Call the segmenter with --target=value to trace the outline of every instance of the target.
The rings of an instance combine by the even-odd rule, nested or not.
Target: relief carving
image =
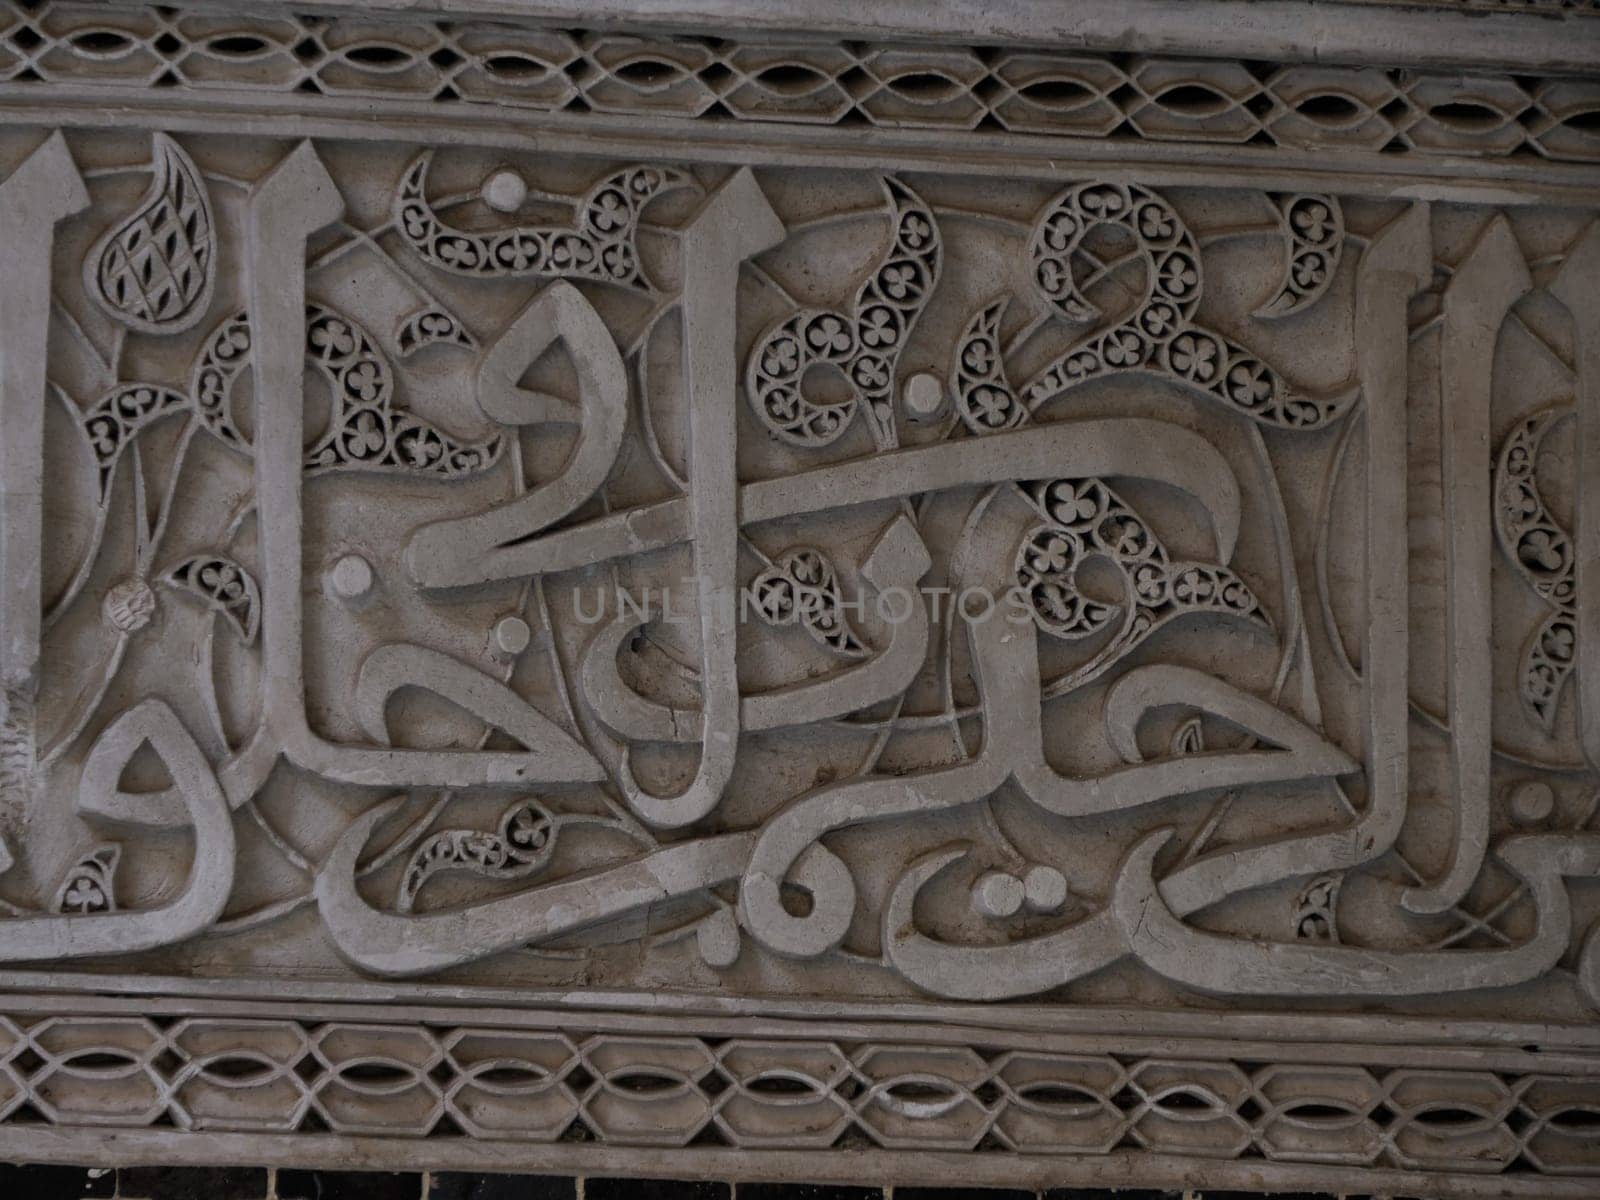
[[[1600,1016],[1600,324],[1600,225],[1583,209],[1305,183],[1056,172],[1000,179],[911,165],[793,166],[760,154],[630,158],[414,142],[173,130],[132,137],[36,129],[0,168],[0,963],[88,990],[117,975],[249,988],[281,976],[316,981],[321,996],[495,997],[577,987],[766,1004],[858,1002],[1043,1030],[1087,1007],[1255,1014],[1276,1037],[1316,1019],[1545,1022],[1591,1035]],[[186,1128],[405,1133],[557,1140],[581,1126],[604,1141],[820,1149],[862,1130],[881,1148],[1110,1151],[1127,1138],[1164,1153],[1465,1171],[1537,1161],[1593,1175],[1592,1137],[1567,1127],[1597,1104],[1590,1059],[1582,1086],[1521,1067],[1441,1084],[1420,1067],[1130,1054],[1061,1045],[663,1033],[262,1021],[256,1026],[114,1027],[106,1044],[186,1065],[139,1068]],[[48,1067],[90,1094],[45,1021],[0,1022],[0,1113]],[[1472,1130],[1443,1133],[1408,1115],[1449,1102],[1482,1113]],[[1018,120],[1046,91],[1019,78],[984,102]],[[405,1084],[367,1094],[341,1063],[386,1062]],[[1187,76],[1125,61],[1152,105]],[[233,1105],[219,1062],[241,1054],[263,1067]],[[653,95],[668,107],[717,76],[703,64]],[[894,123],[889,75],[851,101]],[[1351,1120],[1309,1133],[1295,1106],[1335,1106]],[[617,1084],[633,1069],[674,1081],[668,1098]],[[610,82],[572,74],[593,97],[630,75],[592,47]],[[1162,1108],[1173,1088],[1204,1098],[1204,1117]],[[735,57],[682,39],[650,54]],[[1075,120],[1124,97],[1108,79]],[[64,25],[40,64],[63,71]],[[747,63],[720,103],[763,78]],[[557,33],[517,53],[563,54]],[[140,1123],[113,1105],[89,1123]],[[908,1100],[914,1076],[942,1099]]]
[[[222,618],[260,666],[256,729],[213,763],[230,808],[252,807],[280,757],[311,777],[362,788],[445,791],[386,855],[409,860],[397,913],[382,915],[353,886],[365,843],[404,798],[383,799],[347,826],[306,887],[343,954],[365,969],[411,976],[593,926],[658,901],[692,899],[727,931],[727,902],[756,946],[802,961],[834,952],[872,905],[828,836],[861,826],[886,839],[934,814],[1024,804],[1061,823],[1134,812],[1197,795],[1237,797],[1292,782],[1350,805],[1344,827],[1279,835],[1249,849],[1162,855],[1176,828],[1126,841],[1106,891],[1063,927],[1020,936],[1008,926],[1027,891],[1064,892],[1059,862],[975,883],[976,943],[923,933],[916,899],[960,863],[969,872],[1010,847],[967,843],[907,861],[878,908],[883,962],[925,993],[970,999],[1028,995],[1069,983],[1126,957],[1191,988],[1251,994],[1434,994],[1532,980],[1582,942],[1561,878],[1594,874],[1600,834],[1526,833],[1491,844],[1490,528],[1552,614],[1536,643],[1543,656],[1578,619],[1572,538],[1540,499],[1533,463],[1560,405],[1523,419],[1493,464],[1488,446],[1496,331],[1533,282],[1506,217],[1495,215],[1441,293],[1441,383],[1447,599],[1451,852],[1442,876],[1399,897],[1416,914],[1457,909],[1491,854],[1525,889],[1537,928],[1494,950],[1349,944],[1327,925],[1319,947],[1275,940],[1270,930],[1201,934],[1183,918],[1243,892],[1324,877],[1323,894],[1394,846],[1407,818],[1405,624],[1394,527],[1404,522],[1405,302],[1433,282],[1426,206],[1414,205],[1366,238],[1353,278],[1357,332],[1348,385],[1309,389],[1200,319],[1204,251],[1173,203],[1145,187],[1082,183],[1040,204],[1018,258],[1037,296],[986,303],[948,355],[960,421],[912,424],[898,359],[938,292],[948,223],[905,182],[881,181],[885,229],[847,308],[800,308],[755,333],[738,364],[740,277],[788,295],[762,261],[786,236],[764,186],[747,170],[710,185],[683,169],[615,171],[579,199],[580,226],[616,232],[630,271],[593,275],[594,256],[538,252],[495,266],[538,289],[501,332],[460,339],[451,365],[477,403],[451,435],[398,400],[404,373],[362,322],[319,299],[304,248],[347,209],[320,150],[304,142],[244,191],[239,255],[244,303],[202,339],[187,381],[116,385],[76,420],[94,467],[91,503],[102,538],[119,505],[122,463],[144,489],[143,444],[175,416],[253,462],[251,532],[217,527],[157,576],[169,591]],[[362,652],[343,694],[353,737],[320,733],[308,708],[306,532],[314,478],[353,471],[429,489],[420,524],[397,528],[406,578],[379,578],[357,535],[327,575],[335,604],[354,609],[392,588],[415,589],[426,612],[469,589],[513,585],[524,607],[503,620],[538,629],[562,704],[542,708],[487,658],[412,640],[383,640]],[[1368,466],[1366,737],[1347,750],[1316,725],[1318,699],[1287,512],[1261,427],[1302,438],[1349,419],[1359,404]],[[650,337],[628,345],[577,281],[637,288],[636,220],[661,186],[701,192],[676,230],[678,379],[654,382],[678,400],[683,466],[663,472],[682,496],[622,506],[604,499],[637,421]],[[158,135],[152,193],[90,252],[120,255],[186,211],[187,242],[168,232],[163,300],[108,290],[108,267],[85,270],[89,298],[146,337],[180,333],[154,316],[209,298],[214,212],[187,151]],[[109,771],[132,727],[160,718],[170,748],[183,724],[153,693],[117,717],[105,699],[83,705],[44,757],[64,768],[84,756],[77,803],[89,813],[197,830],[200,782],[153,792],[127,791]],[[873,751],[851,777],[766,795],[764,819],[719,818],[746,736],[763,731],[875,729]],[[1095,382],[1208,404],[1268,483],[1249,497],[1223,441],[1169,417],[1075,412]],[[144,531],[136,573],[103,594],[120,653],[153,628],[155,544],[187,536],[169,523],[186,461],[174,461],[166,512]],[[566,460],[519,496],[476,512],[450,503],[452,481],[494,474],[512,445],[565,428]],[[432,220],[423,155],[396,181],[396,231],[411,271],[482,272],[408,225]],[[811,517],[816,534],[856,510],[884,513],[847,604],[833,550],[757,533]],[[1259,237],[1269,273],[1272,228],[1337,268],[1346,227],[1338,199],[1291,197]],[[1267,696],[1173,654],[1230,624],[1238,646],[1277,647],[1281,667]],[[459,790],[587,784],[609,816],[563,793],[505,808],[498,832],[437,824]],[[601,629],[562,629],[548,591],[604,563],[644,585],[636,602],[601,594]],[[1042,345],[1054,321],[1085,327],[1017,392],[1007,382],[1006,310],[1028,302],[1040,314],[1022,333]],[[481,725],[477,747],[423,748],[397,702],[421,688]],[[634,849],[544,884],[557,828],[574,820],[614,830]],[[526,892],[427,915],[418,896],[440,870],[524,881]],[[1108,763],[1071,769],[1053,704],[1097,695]],[[739,482],[739,376],[761,427],[793,451],[788,472]],[[874,770],[902,722],[950,725],[956,754]],[[636,648],[664,625],[677,637],[676,589],[694,648],[666,674],[643,667]],[[1264,593],[1233,565],[1242,535],[1264,522],[1280,579]],[[765,641],[808,667],[802,680],[751,688],[740,675]],[[665,787],[636,766],[659,743],[685,746],[699,765]],[[520,382],[559,346],[576,372],[576,400]],[[1188,543],[1195,516],[1210,548],[1181,555],[1123,488],[1138,485]],[[908,698],[933,653],[947,709],[914,717]],[[1141,731],[1172,710],[1189,732],[1152,757]],[[1562,672],[1532,696],[1526,666],[1521,694],[1548,731]],[[841,372],[847,390],[830,404],[807,398],[810,376],[823,367]],[[13,176],[72,169],[58,137]],[[59,623],[88,598],[93,562],[50,610]],[[869,442],[852,454],[833,451],[861,407]],[[964,520],[927,523],[946,494],[969,497]],[[309,380],[327,396],[321,433],[308,428]],[[921,584],[933,569],[948,582],[946,611]],[[1302,289],[1274,318],[1315,306],[1318,289]],[[1095,295],[1121,290],[1126,315],[1107,317]],[[1365,806],[1345,799],[1366,752]],[[509,199],[485,185],[478,203],[501,212]],[[651,695],[669,681],[699,702]],[[23,922],[6,957],[29,956]],[[784,892],[806,894],[809,912],[790,911]],[[186,623],[210,647],[216,625]],[[527,632],[499,654],[527,655]],[[538,846],[518,820],[535,813]]]

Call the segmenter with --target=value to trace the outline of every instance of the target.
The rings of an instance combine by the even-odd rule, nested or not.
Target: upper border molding
[[[1048,47],[1417,67],[1459,67],[1551,73],[1591,74],[1600,58],[1600,25],[1584,19],[1600,11],[1595,0],[1007,0],[1002,5],[986,0],[791,0],[778,5],[751,0],[467,0],[270,0],[189,0],[187,7],[233,8],[258,13],[269,6],[304,13],[403,13],[415,17],[514,19],[542,25],[702,34],[737,30],[743,38],[781,34],[807,37]]]
[[[1600,163],[1600,78],[1320,64],[1257,58],[1219,59],[979,45],[801,39],[751,33],[738,39],[656,33],[641,35],[489,21],[462,22],[373,0],[368,15],[227,9],[57,0],[0,0],[0,100],[13,112],[42,102],[55,120],[94,122],[98,111],[125,122],[137,108],[220,119],[231,109],[280,117],[348,116],[359,102],[361,123],[392,115],[421,136],[419,121],[546,122],[581,128],[593,149],[606,131],[647,134],[654,146],[686,135],[702,148],[736,138],[745,154],[758,141],[780,156],[795,153],[797,142],[833,134],[837,148],[880,153],[907,139],[934,139],[940,163],[990,150],[1016,158],[1114,154],[1332,172],[1344,187],[1360,176],[1416,171],[1458,179],[1535,177],[1547,192],[1578,164]],[[1600,56],[1599,21],[1569,26],[1583,35]],[[1585,195],[1593,180],[1564,178]]]

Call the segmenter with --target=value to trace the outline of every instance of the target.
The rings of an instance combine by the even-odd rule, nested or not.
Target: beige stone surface
[[[1042,1185],[1068,1181],[1587,1197],[1600,1176],[1600,324],[1600,55],[1594,6],[1497,6],[1498,66],[1465,4],[1298,4],[1203,4],[1218,23],[1182,56],[1083,4],[1072,29],[977,36],[954,8],[920,32],[891,4],[794,29],[602,3],[583,32],[541,5],[83,6],[0,8],[0,1153],[65,1161],[338,1162]],[[1385,57],[1355,16],[1410,40]]]

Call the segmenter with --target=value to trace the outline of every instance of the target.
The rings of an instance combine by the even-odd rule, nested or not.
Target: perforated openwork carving
[[[738,1172],[737,1151],[770,1150],[778,1174],[833,1178],[850,1147],[890,1178],[1302,1185],[1335,1168],[1351,1190],[1452,1194],[1589,1195],[1600,1163],[1600,322],[1592,78],[1090,52],[585,33],[508,23],[48,3],[6,7],[0,239],[0,1150],[50,1127],[61,1157],[94,1157],[98,1129],[188,1158],[202,1130],[284,1163],[310,1145],[416,1163]]]

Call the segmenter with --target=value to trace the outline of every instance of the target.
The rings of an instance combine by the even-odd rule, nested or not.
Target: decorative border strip
[[[1508,12],[1557,12],[1584,15],[1600,14],[1600,0],[1345,0],[1345,2],[1378,6],[1431,7]]]
[[[695,37],[640,37],[486,22],[246,13],[42,0],[5,0],[0,7],[0,82],[28,90],[45,85],[90,95],[98,88],[264,93],[334,101],[379,100],[567,114],[591,113],[703,124],[734,122],[1079,138],[1122,143],[1181,143],[1417,157],[1453,156],[1600,163],[1600,79],[1418,73],[1407,70],[985,48],[781,41],[747,43]]]
[[[1028,1161],[1175,1156],[1265,1165],[1336,1164],[1349,1179],[1396,1170],[1429,1174],[1438,1194],[1470,1194],[1474,1177],[1491,1177],[1499,1194],[1557,1195],[1560,1177],[1591,1176],[1600,1165],[1600,1060],[1513,1052],[1524,1064],[1445,1065],[1394,1046],[1352,1046],[1336,1062],[1296,1061],[1292,1045],[1209,1047],[1169,1054],[1123,1053],[1108,1035],[1063,1048],[1018,1030],[973,1029],[956,1039],[948,1029],[825,1028],[792,1036],[710,1020],[697,1033],[620,1030],[586,1013],[528,1014],[545,1029],[505,1023],[489,1012],[448,1022],[305,1019],[219,1013],[173,1018],[119,1011],[64,1013],[39,1010],[0,1017],[0,1145],[28,1144],[102,1148],[121,1155],[135,1131],[154,1131],[187,1158],[191,1134],[245,1134],[268,1145],[286,1135],[308,1155],[346,1138],[389,1139],[396,1160],[447,1163],[465,1140],[513,1161],[519,1146],[590,1154],[633,1148],[632,1167],[649,1166],[657,1150],[958,1152],[975,1163],[972,1176],[1015,1178]]]

